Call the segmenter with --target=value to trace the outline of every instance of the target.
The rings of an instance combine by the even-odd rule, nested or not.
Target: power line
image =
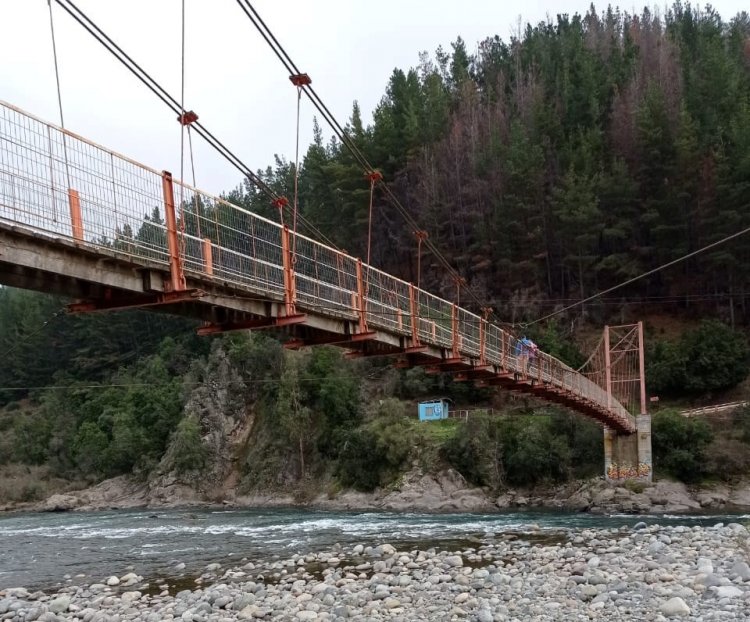
[[[23,387],[0,387],[0,391],[15,391],[22,392],[44,390],[75,390],[82,389],[91,390],[117,388],[130,388],[163,387],[171,386],[176,381],[181,386],[192,387],[206,385],[205,381],[198,381],[188,382],[181,380],[181,376],[174,376],[173,382],[162,382],[158,383],[150,382],[83,384],[59,385],[42,385]],[[238,384],[251,385],[280,385],[282,381],[280,378],[267,378],[265,379],[250,379],[233,382],[211,382],[211,387],[227,387]],[[310,377],[300,377],[295,380],[302,382],[324,382],[331,379],[314,376]],[[363,375],[337,375],[334,380],[355,380],[362,381]]]
[[[740,231],[734,233],[719,240],[652,269],[612,287],[604,290],[577,302],[566,306],[558,310],[543,316],[538,319],[526,324],[527,326],[538,323],[567,311],[616,290],[626,286],[644,278],[704,252],[750,232],[750,226]]]
[[[29,333],[24,334],[22,339],[15,342],[13,345],[0,355],[0,360],[7,361],[9,356],[19,349],[18,348],[25,344],[24,342],[42,332],[53,320],[65,313],[65,307],[62,307],[54,312],[51,316],[42,323],[39,328]]]

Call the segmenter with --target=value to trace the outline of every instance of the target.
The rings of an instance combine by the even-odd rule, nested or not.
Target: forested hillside
[[[609,8],[526,27],[519,38],[488,37],[474,52],[459,38],[446,50],[421,54],[417,67],[394,70],[371,125],[364,127],[356,102],[347,127],[350,134],[418,221],[482,299],[493,304],[505,320],[533,318],[563,302],[584,297],[749,226],[750,136],[750,18],[744,13],[724,21],[716,11],[676,2],[663,16],[645,9],[640,16]],[[720,314],[728,321],[745,320],[749,269],[746,243],[739,241],[625,289],[595,305],[599,317],[621,308],[621,302]],[[364,255],[367,231],[367,183],[348,151],[336,140],[324,145],[319,132],[301,168],[300,208],[327,235],[351,252]],[[416,245],[411,232],[391,205],[378,195],[374,223],[374,263],[414,279]],[[291,197],[293,166],[282,159],[264,173],[265,180]],[[263,196],[248,187],[230,194],[232,199],[275,217]],[[426,283],[450,297],[454,291],[434,262]]]
[[[346,129],[478,298],[510,324],[526,323],[750,226],[750,17],[745,13],[724,20],[713,10],[676,2],[666,13],[632,15],[610,8],[530,26],[509,41],[491,35],[473,51],[459,38],[446,49],[421,54],[416,68],[394,70],[370,125],[364,125],[356,102]],[[418,427],[408,417],[414,399],[445,394],[462,406],[493,407],[526,417],[533,406],[417,370],[395,371],[381,361],[352,364],[328,348],[292,355],[271,338],[241,334],[212,339],[195,337],[193,323],[157,313],[70,316],[63,312],[65,300],[0,288],[0,467],[19,464],[44,470],[42,475],[90,481],[127,472],[146,477],[173,471],[208,488],[290,486],[310,477],[364,489],[394,481],[408,465],[452,465],[474,483],[497,488],[601,472],[601,431],[590,422],[551,409],[526,420],[478,417],[469,425]],[[748,240],[742,237],[556,317],[555,321],[523,327],[545,349],[574,365],[584,361],[576,339],[609,321],[659,317],[659,325],[647,322],[649,390],[669,399],[704,398],[735,388],[748,374],[747,299],[750,282]],[[369,184],[348,150],[336,140],[325,143],[318,127],[299,171],[299,205],[306,218],[349,253],[366,255]],[[668,417],[655,428],[656,468],[693,481],[711,473],[731,478],[745,473],[750,431],[739,428],[717,448],[713,432],[700,422],[681,422]],[[372,245],[373,264],[415,282],[417,241],[393,205],[376,191]],[[452,300],[456,288],[434,257],[423,255],[421,285]],[[294,166],[281,157],[260,176],[280,194],[293,195]],[[277,219],[266,197],[248,184],[226,194],[230,201]],[[42,493],[32,476],[12,498],[33,498]],[[703,453],[712,442],[711,461]]]

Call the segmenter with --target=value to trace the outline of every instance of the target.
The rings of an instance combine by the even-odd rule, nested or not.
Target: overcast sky
[[[482,38],[496,34],[507,40],[521,21],[534,23],[561,12],[585,11],[591,0],[376,0],[256,0],[253,4],[298,66],[312,77],[316,90],[342,124],[348,119],[354,99],[360,103],[365,121],[369,122],[393,69],[416,66],[420,50],[434,51],[440,44],[450,50],[450,42],[462,35],[471,52]],[[186,108],[196,110],[205,126],[253,169],[271,164],[275,153],[294,159],[296,93],[281,65],[234,0],[187,0]],[[53,1],[65,127],[153,167],[179,173],[180,130],[173,113],[127,71]],[[0,0],[0,98],[52,122],[59,123],[47,0]],[[180,89],[180,0],[75,0],[81,9],[179,101]],[[241,175],[195,137],[197,186],[214,194],[237,186]],[[301,150],[311,141],[313,111],[303,98]],[[744,7],[740,0],[716,0],[713,4],[726,20]],[[642,5],[630,1],[621,6],[630,11]]]

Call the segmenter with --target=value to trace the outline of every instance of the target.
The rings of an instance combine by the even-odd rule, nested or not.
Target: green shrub
[[[386,460],[385,452],[370,432],[364,429],[357,429],[348,434],[339,455],[337,470],[338,477],[342,485],[349,486],[361,491],[371,492],[380,484],[381,469]]]
[[[342,484],[364,491],[371,491],[380,485],[386,485],[397,478],[417,442],[418,431],[411,424],[409,418],[398,415],[398,411],[394,415],[375,417],[370,423],[343,436],[343,446],[339,453],[337,468],[337,474]],[[404,405],[396,400],[384,400],[377,408],[386,409],[394,408],[402,410]]]
[[[708,447],[706,453],[707,458],[705,470],[709,475],[728,482],[740,479],[750,473],[750,452],[747,444],[739,440],[730,438],[716,438]]]
[[[723,390],[733,387],[746,378],[750,369],[750,352],[746,338],[743,333],[734,330],[717,320],[705,320],[696,328],[687,332],[676,342],[657,342],[649,348],[647,359],[647,378],[651,389],[655,392],[678,396],[687,393],[697,394]]]
[[[205,465],[207,460],[207,451],[202,442],[200,424],[195,416],[186,416],[178,424],[171,447],[173,454],[173,465],[176,471],[181,474],[202,469]]]
[[[684,417],[673,411],[663,411],[655,414],[652,423],[652,435],[654,466],[656,471],[661,470],[685,482],[696,482],[706,471],[706,449],[713,439],[713,434],[709,425],[705,420],[698,418],[690,418]]]
[[[37,414],[25,414],[18,414],[13,430],[15,459],[19,462],[27,464],[38,465],[43,464],[49,456],[48,448],[51,437],[51,427],[49,421]]]
[[[549,481],[562,482],[570,476],[572,452],[567,435],[558,428],[556,418],[542,415],[514,416],[479,415],[470,418],[459,431],[443,445],[442,457],[462,474],[467,480],[476,485],[498,488],[503,484],[518,485],[532,485]]]

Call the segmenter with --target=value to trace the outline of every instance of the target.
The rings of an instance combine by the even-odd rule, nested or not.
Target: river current
[[[461,548],[503,533],[517,533],[522,539],[527,532],[555,534],[574,528],[584,528],[632,526],[639,521],[669,525],[712,525],[718,522],[746,521],[750,515],[635,516],[627,515],[604,516],[548,512],[526,512],[495,514],[445,514],[307,511],[274,509],[210,510],[183,509],[52,514],[12,514],[0,517],[0,589],[21,586],[28,588],[49,589],[63,584],[67,578],[76,583],[93,583],[131,570],[147,578],[199,575],[208,563],[218,562],[227,567],[241,565],[243,558],[252,561],[289,557],[293,554],[327,550],[337,543],[373,545],[388,543],[406,548]],[[183,562],[186,568],[176,569]]]

